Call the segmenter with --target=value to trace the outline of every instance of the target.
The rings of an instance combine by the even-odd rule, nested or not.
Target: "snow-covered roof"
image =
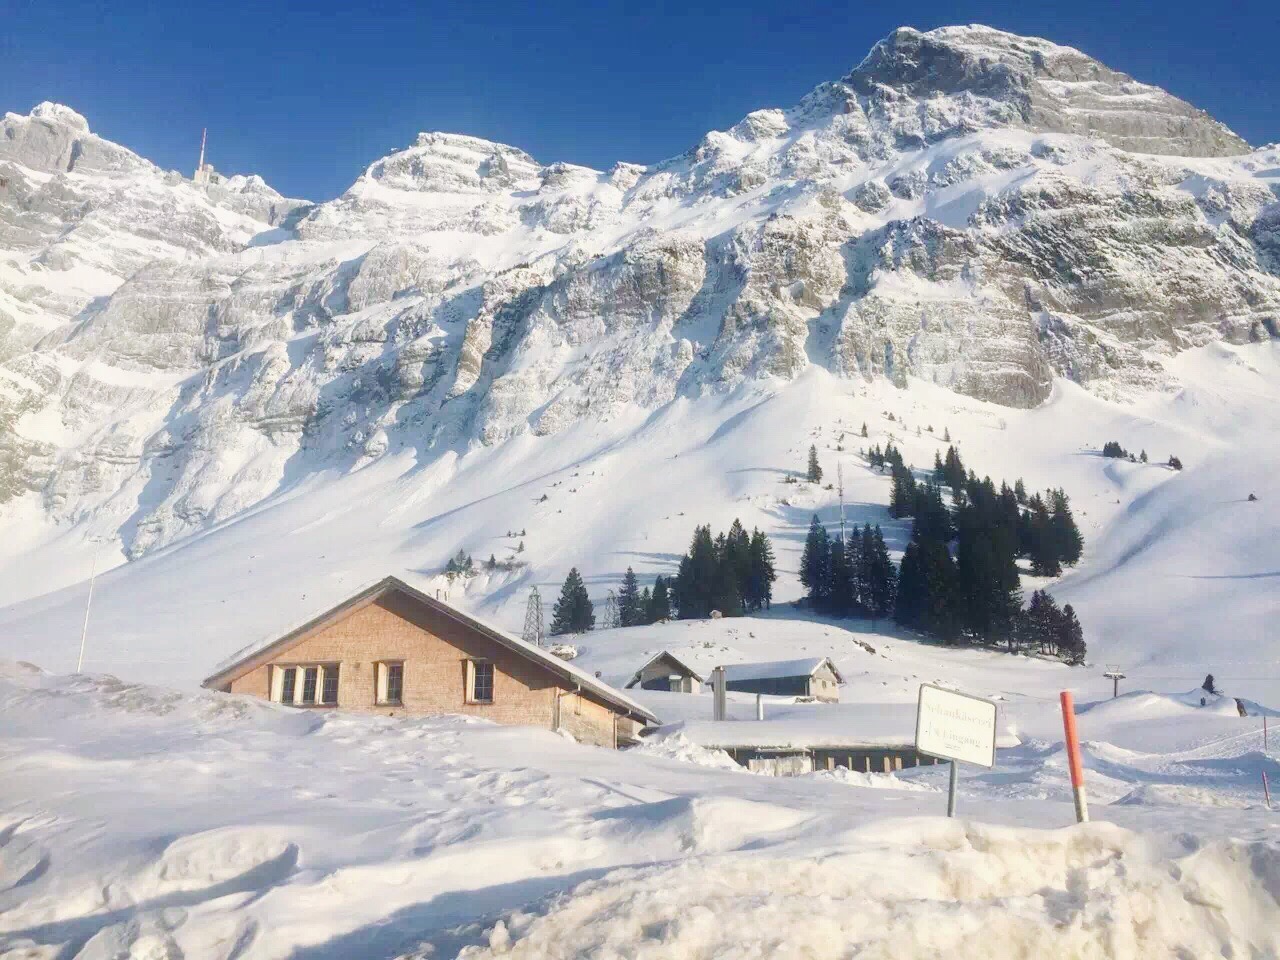
[[[387,576],[285,634],[280,638],[240,651],[232,661],[224,662],[214,674],[204,680],[203,687],[215,687],[255,667],[269,655],[287,648],[313,631],[331,622],[336,618],[389,593],[397,592],[481,634],[508,649],[538,663],[564,680],[594,695],[624,712],[654,723],[660,722],[653,713],[634,700],[607,684],[545,650],[473,617],[418,590],[396,576]]]
[[[696,671],[667,650],[663,650],[651,658],[635,672],[626,685],[629,688],[640,682],[642,673],[652,665],[659,661],[664,659],[669,661],[686,674],[699,682],[703,682],[704,678]]]
[[[818,657],[789,660],[725,665],[725,675],[728,682],[804,677],[812,676],[825,665],[830,668],[838,683],[844,684],[843,676],[828,657]]]
[[[744,748],[775,749],[866,749],[889,748],[914,749],[916,704],[911,703],[812,706],[803,716],[794,714],[762,720],[692,720],[663,726],[650,736],[662,739],[679,735],[698,746],[723,749]],[[997,748],[1017,747],[1021,741],[1002,720],[997,732]]]

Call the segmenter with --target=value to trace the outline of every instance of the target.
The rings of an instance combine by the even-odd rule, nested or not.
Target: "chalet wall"
[[[230,683],[231,692],[270,697],[270,666],[340,662],[337,708],[395,715],[470,714],[502,723],[554,728],[557,717],[557,695],[565,692],[564,682],[546,669],[452,619],[426,610],[408,598],[393,592],[316,631]],[[582,742],[615,746],[614,711],[571,691],[558,711],[564,728]],[[399,707],[376,703],[377,662],[401,660],[404,664],[403,702]],[[469,659],[488,660],[494,664],[494,695],[492,704],[467,702],[466,664]]]
[[[681,692],[690,693],[695,692],[696,682],[683,669],[664,658],[643,667],[640,672],[640,685],[642,689],[651,690],[672,691],[671,677],[676,675],[680,678],[673,692]]]

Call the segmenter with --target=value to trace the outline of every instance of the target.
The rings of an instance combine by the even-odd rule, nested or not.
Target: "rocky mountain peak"
[[[1018,36],[980,25],[939,28],[925,33],[905,26],[878,43],[844,82],[863,96],[882,101],[902,98],[930,102],[943,98],[971,97],[985,107],[990,125],[1012,124],[1038,131],[1077,134],[1101,139],[1130,152],[1178,156],[1234,156],[1251,150],[1245,141],[1204,112],[1157,87],[1139,82],[1075,49],[1042,39]]]
[[[480,193],[517,188],[522,189],[536,188],[542,167],[531,157],[517,148],[477,137],[443,132],[421,132],[412,147],[393,153],[372,164],[366,172],[365,178],[396,189],[418,192]]]
[[[30,118],[44,120],[66,126],[84,133],[89,133],[90,129],[87,119],[73,109],[65,105],[48,101],[44,101],[35,107],[29,114]]]

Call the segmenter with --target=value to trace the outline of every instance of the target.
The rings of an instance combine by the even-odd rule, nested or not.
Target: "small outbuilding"
[[[724,667],[726,690],[731,691],[783,696],[811,697],[822,702],[839,702],[839,685],[845,682],[830,658],[820,657],[794,660],[728,665]]]
[[[664,650],[652,658],[637,671],[626,685],[627,690],[637,686],[645,690],[687,693],[699,693],[704,679],[703,677],[668,651]]]
[[[652,712],[598,679],[542,649],[477,620],[393,577],[385,578],[275,640],[252,647],[204,681],[205,688],[252,695],[275,702],[308,709],[337,708],[394,715],[470,714],[500,723],[536,726],[567,733],[583,742],[612,747],[634,743],[641,728],[657,722]]]

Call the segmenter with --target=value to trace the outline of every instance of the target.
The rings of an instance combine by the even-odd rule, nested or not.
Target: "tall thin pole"
[[[84,659],[87,637],[87,632],[96,575],[97,550],[95,549],[91,565],[91,572],[85,610],[79,654],[76,673],[81,673]]]
[[[1061,691],[1060,700],[1064,724],[1064,731],[1077,819],[1078,823],[1087,823],[1089,819],[1082,764],[1072,694],[1068,691]]]
[[[955,817],[957,799],[958,777],[958,761],[951,759],[950,764],[947,810],[947,817]]]
[[[838,461],[837,465],[838,483],[838,489],[840,512],[840,523],[841,537],[842,543],[845,539],[845,515],[843,491],[843,478],[842,463]]]

